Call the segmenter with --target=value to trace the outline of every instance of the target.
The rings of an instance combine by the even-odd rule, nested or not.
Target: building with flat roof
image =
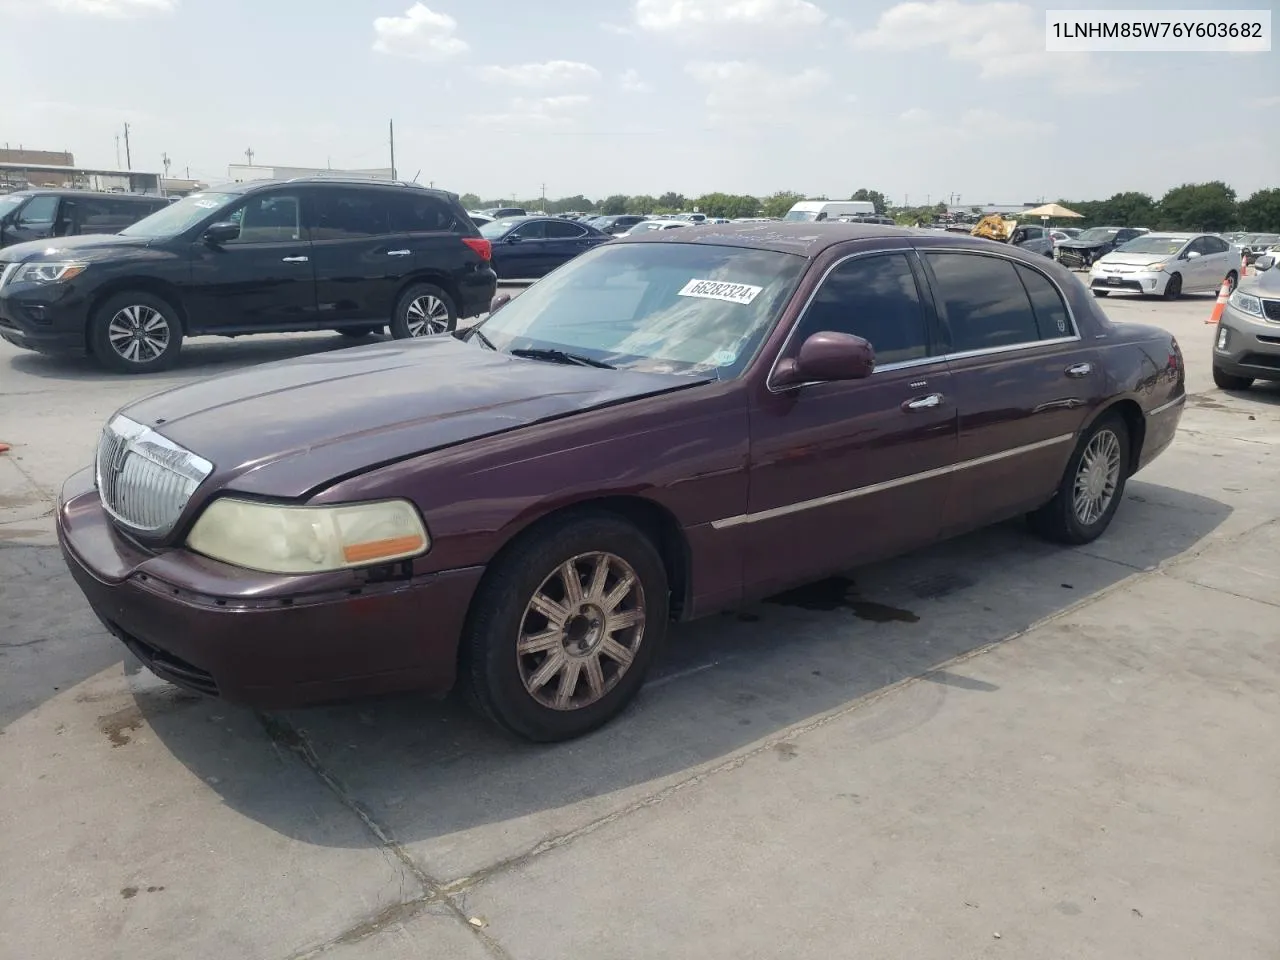
[[[259,180],[286,180],[303,177],[321,177],[328,176],[349,179],[393,180],[392,168],[348,169],[250,164],[233,164],[228,166],[228,180],[238,183]]]
[[[0,187],[9,191],[34,187],[47,187],[81,189],[110,192],[161,194],[161,174],[136,171],[84,168],[60,164],[41,164],[26,162],[0,162]]]
[[[73,155],[69,152],[61,151],[29,150],[23,148],[11,149],[7,146],[0,150],[0,162],[7,163],[50,165],[73,167],[75,163]]]

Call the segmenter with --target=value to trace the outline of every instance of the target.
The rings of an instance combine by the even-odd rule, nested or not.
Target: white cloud
[[[507,128],[525,128],[540,129],[571,126],[577,121],[580,111],[591,103],[591,97],[579,94],[532,98],[513,98],[504,112],[478,115],[471,118],[474,123],[486,126],[497,126]]]
[[[913,0],[895,5],[881,14],[873,29],[853,35],[855,49],[901,51],[941,46],[953,60],[976,65],[981,78],[993,79],[1033,75],[1051,76],[1061,91],[1085,94],[1115,89],[1126,84],[1102,69],[1088,54],[1046,52],[1043,13],[1021,2],[968,3],[957,0]]]
[[[541,63],[531,63],[508,66],[484,66],[478,72],[482,79],[496,83],[506,83],[529,88],[564,87],[598,80],[601,76],[597,69],[585,63],[560,60],[554,60]]]
[[[1034,138],[1050,136],[1057,129],[1052,122],[1014,118],[992,110],[974,108],[953,116],[938,116],[925,108],[913,107],[899,114],[899,120],[903,125],[927,135],[930,139],[947,141],[980,139],[992,143],[1016,139],[1035,155]]]
[[[120,19],[172,12],[176,6],[176,0],[46,0],[47,6],[62,12],[76,15]]]
[[[378,17],[373,22],[375,37],[373,48],[376,52],[422,60],[444,60],[469,51],[469,45],[455,35],[457,23],[454,18],[446,14],[434,12],[422,3],[418,2],[408,9],[403,17]]]
[[[658,33],[686,34],[727,27],[745,27],[766,29],[772,32],[789,29],[814,27],[824,23],[827,15],[821,8],[808,0],[634,0],[634,20],[641,29]]]
[[[623,90],[627,92],[638,93],[642,93],[649,92],[653,89],[651,84],[644,81],[636,70],[632,69],[627,69],[620,75],[619,82]]]
[[[605,22],[600,24],[600,28],[605,32],[617,36],[631,36],[635,33],[630,27],[623,25],[610,22]]]
[[[1264,97],[1256,98],[1250,101],[1250,105],[1254,107],[1262,108],[1280,106],[1280,95],[1273,95]]]
[[[903,112],[899,118],[902,122],[916,124],[929,122],[932,118],[932,114],[926,109],[919,107],[913,107]]]
[[[830,76],[821,68],[810,68],[795,74],[779,73],[755,63],[736,61],[700,61],[687,64],[686,72],[707,88],[706,105],[714,122],[747,118],[756,122],[779,121],[795,115],[796,106],[830,84]]]

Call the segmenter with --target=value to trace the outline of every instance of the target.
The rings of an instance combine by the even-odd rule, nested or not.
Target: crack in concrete
[[[510,960],[510,955],[495,939],[469,922],[469,917],[452,896],[444,892],[441,884],[418,865],[404,848],[374,817],[367,807],[352,795],[337,777],[325,767],[305,734],[281,716],[258,711],[256,715],[273,745],[283,747],[296,755],[375,838],[383,852],[391,854],[421,886],[422,896],[399,902],[356,924],[327,941],[290,956],[287,960],[311,960],[337,947],[367,939],[387,927],[402,923],[415,917],[431,905],[438,904],[447,910],[479,940],[494,960]]]

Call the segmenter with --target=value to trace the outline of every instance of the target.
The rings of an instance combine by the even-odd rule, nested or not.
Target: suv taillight
[[[491,260],[492,250],[492,245],[490,241],[486,239],[477,237],[462,237],[462,242],[479,255],[483,260],[487,261]]]

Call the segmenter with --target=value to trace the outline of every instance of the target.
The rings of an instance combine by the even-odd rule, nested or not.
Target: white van
[[[842,216],[874,215],[876,211],[873,201],[802,201],[795,204],[783,219],[787,222],[809,222],[833,220]]]

